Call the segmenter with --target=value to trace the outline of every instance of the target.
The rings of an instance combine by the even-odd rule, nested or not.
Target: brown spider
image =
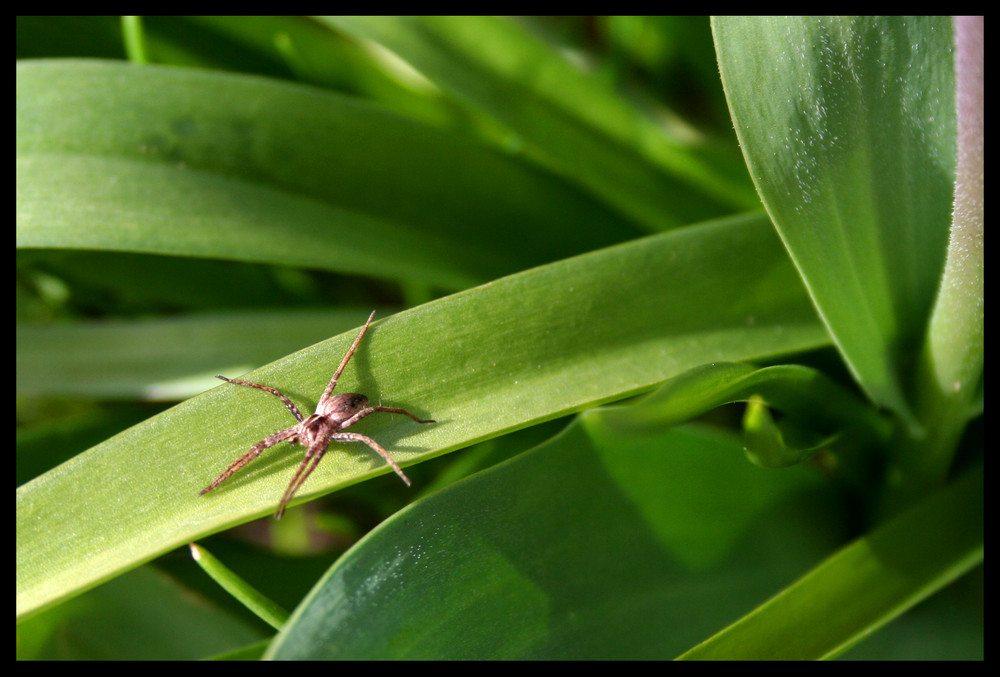
[[[353,393],[332,394],[339,377],[354,353],[375,315],[373,311],[341,362],[319,401],[314,414],[305,419],[293,402],[276,389],[257,383],[227,378],[220,375],[216,377],[230,383],[247,386],[268,392],[278,397],[298,421],[297,425],[275,433],[259,442],[225,469],[211,484],[198,494],[203,495],[217,487],[265,450],[283,441],[300,444],[307,447],[307,452],[280,501],[275,517],[280,520],[288,504],[319,463],[332,441],[351,441],[364,443],[385,459],[399,477],[409,486],[411,482],[387,451],[371,438],[360,434],[342,431],[370,414],[378,411],[405,415],[420,423],[433,423],[433,420],[422,420],[404,409],[379,406],[367,406],[369,401],[365,395]]]

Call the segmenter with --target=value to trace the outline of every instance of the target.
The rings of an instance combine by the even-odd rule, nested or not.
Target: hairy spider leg
[[[331,440],[342,441],[351,441],[364,443],[370,448],[377,453],[392,467],[394,471],[404,482],[407,486],[411,486],[411,482],[400,467],[386,450],[374,440],[366,436],[357,433],[345,432],[341,432],[332,436]]]
[[[373,310],[365,324],[342,360],[342,361],[322,395],[319,402],[321,403],[328,399],[334,389],[341,374],[350,360],[372,321],[375,315],[375,311]]]
[[[435,420],[427,420],[421,419],[405,409],[379,406],[371,406],[362,410],[340,423],[340,429],[345,429],[351,426],[363,418],[375,412],[381,412],[403,414],[420,423],[435,423]]]
[[[216,375],[217,378],[233,384],[241,385],[250,387],[270,393],[280,398],[286,407],[300,423],[304,420],[302,414],[293,402],[279,391],[274,388],[257,383],[234,379],[230,379],[220,375]]]
[[[203,495],[217,487],[226,480],[259,455],[263,450],[271,447],[297,434],[297,426],[273,434],[252,447],[251,449],[232,463],[208,486],[198,494]]]
[[[310,445],[303,459],[280,501],[275,515],[275,519],[281,519],[287,506],[303,483],[318,465],[329,446],[330,440],[320,437]]]
[[[327,440],[318,440],[311,445],[279,503],[276,519],[280,519],[288,505],[309,476],[313,472],[328,449],[330,442],[335,441],[349,441],[360,442],[368,446],[377,453],[388,463],[407,486],[411,486],[410,480],[388,452],[371,438],[356,433],[343,432],[334,434]]]

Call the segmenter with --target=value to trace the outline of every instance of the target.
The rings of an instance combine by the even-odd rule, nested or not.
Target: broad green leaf
[[[17,244],[19,248],[98,249],[273,263],[415,281],[450,289],[462,288],[511,272],[634,237],[640,231],[580,191],[524,161],[486,149],[473,140],[409,120],[370,105],[308,87],[252,77],[152,66],[139,67],[113,62],[67,60],[17,63]],[[565,223],[575,224],[574,238],[566,238]]]
[[[343,556],[305,599],[269,649],[268,658],[289,659],[670,659],[776,592],[836,546],[842,512],[833,486],[803,467],[779,472],[763,471],[743,460],[739,442],[728,436],[695,427],[663,431],[617,431],[604,427],[590,410],[553,440],[422,500],[391,518]]]
[[[707,141],[692,142],[669,138],[662,127],[644,118],[614,91],[585,74],[510,19],[498,17],[351,17],[322,17],[332,25],[385,46],[448,93],[504,123],[535,158],[649,228],[661,230],[720,215],[735,209],[752,209],[760,206],[741,173],[734,176],[728,159],[721,162],[712,155],[722,155]]]
[[[417,426],[403,417],[368,417],[358,429],[382,442],[404,466],[517,429],[642,391],[693,366],[715,360],[758,359],[826,345],[827,339],[782,248],[763,215],[751,215],[696,226],[536,268],[375,323],[341,380],[340,392],[365,392],[370,398],[437,419],[434,426]],[[196,494],[233,459],[263,437],[290,424],[288,412],[267,394],[223,384],[115,437],[17,489],[17,615],[48,606],[193,539],[272,512],[301,453],[282,447],[273,449],[213,493],[201,498]],[[317,399],[354,335],[353,330],[246,375],[250,379],[278,387],[302,406]],[[301,501],[388,470],[367,451],[347,448],[329,453],[299,495]]]
[[[721,17],[712,21],[720,69],[738,136],[758,191],[850,370],[871,399],[914,424],[907,390],[944,264],[955,178],[955,125],[951,19],[939,17]]]
[[[983,561],[984,543],[983,505],[983,474],[980,466],[872,532],[845,547],[781,593],[728,628],[685,654],[682,658],[706,660],[807,660],[833,657]]]

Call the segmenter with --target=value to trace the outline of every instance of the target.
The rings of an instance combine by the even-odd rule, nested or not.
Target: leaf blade
[[[355,390],[438,420],[434,427],[396,421],[366,421],[362,427],[387,447],[403,465],[649,388],[678,370],[716,359],[750,359],[825,345],[827,340],[774,234],[762,215],[750,215],[652,237],[528,271],[375,323],[342,379],[344,391]],[[121,434],[17,489],[19,615],[42,608],[205,534],[270,513],[286,485],[293,460],[286,452],[230,481],[219,496],[198,498],[197,492],[237,455],[267,434],[287,426],[291,418],[263,395],[216,388]],[[318,396],[356,332],[351,331],[247,375],[250,380],[277,386],[296,401]],[[304,499],[388,470],[370,454],[347,450],[327,456],[299,495]],[[58,498],[72,490],[78,499],[71,509]],[[727,265],[736,251],[754,265]]]
[[[113,62],[66,60],[17,63],[17,240],[19,248],[88,248],[276,263],[419,281],[456,290],[528,267],[635,237],[642,231],[565,182],[517,158],[492,151],[457,133],[440,130],[359,102],[313,88],[252,77],[155,66],[137,67]],[[565,237],[565,223],[576,224],[575,238]],[[516,200],[496,200],[498,193],[518,196]]]
[[[721,71],[734,120],[750,170],[764,202],[851,371],[870,397],[915,425],[906,393],[907,381],[933,303],[939,271],[943,265],[954,179],[955,135],[949,19],[889,18],[760,18],[716,18],[713,23]]]
[[[955,482],[864,537],[853,542],[753,612],[679,657],[686,660],[813,660],[837,656],[886,623],[957,578],[983,560],[983,480],[981,469],[967,472]],[[814,627],[824,627],[822,634],[802,630]]]

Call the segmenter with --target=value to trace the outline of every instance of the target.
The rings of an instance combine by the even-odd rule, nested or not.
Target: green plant
[[[591,658],[819,658],[837,655],[926,598],[851,655],[966,657],[981,654],[982,468],[982,21],[934,18],[740,19],[698,20],[607,19],[595,23],[614,57],[586,76],[556,51],[550,25],[499,18],[127,19],[121,23],[132,61],[197,66],[182,68],[79,59],[33,60],[67,44],[73,55],[108,56],[105,20],[19,19],[17,73],[18,390],[17,591],[19,656],[52,656],[53,636],[78,638],[72,656],[138,657]],[[290,510],[264,554],[221,538],[209,543],[235,573],[207,566],[280,633],[253,621],[164,553],[271,513],[300,455],[277,447],[206,498],[197,493],[234,456],[286,422],[283,407],[256,407],[248,394],[217,387],[157,413],[92,404],[101,400],[176,400],[208,388],[214,373],[246,375],[306,404],[325,384],[368,312],[387,301],[413,307],[374,324],[338,386],[435,418],[434,427],[368,419],[357,427],[391,447],[420,493],[402,510],[406,487],[365,483],[339,493],[353,508],[393,514],[334,563],[329,554],[289,559],[279,552],[314,534],[305,510]],[[330,450],[295,502],[347,487],[388,469],[365,452]],[[678,82],[677,71],[703,87],[694,96],[655,92],[700,123],[694,128],[650,97],[649,82]],[[625,77],[615,63],[644,68],[646,87],[629,99],[603,78]],[[744,164],[714,82],[712,37]],[[711,414],[731,402],[747,402],[741,423]],[[327,512],[318,514],[322,533],[352,533]]]

